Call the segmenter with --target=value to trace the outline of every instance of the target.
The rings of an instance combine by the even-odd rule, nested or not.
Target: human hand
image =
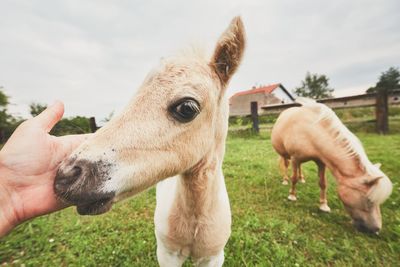
[[[73,135],[58,137],[50,135],[49,132],[62,117],[64,112],[64,107],[61,102],[57,102],[37,116],[22,123],[15,131],[0,152],[0,236],[5,234],[18,224],[28,219],[55,211],[65,207],[65,204],[58,201],[53,191],[53,185],[56,172],[61,161],[65,158],[83,141],[91,135]]]

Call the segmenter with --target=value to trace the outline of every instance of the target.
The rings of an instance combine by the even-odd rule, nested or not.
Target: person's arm
[[[65,109],[61,102],[57,102],[35,117],[23,122],[15,131],[0,152],[0,237],[4,235],[17,225],[28,219],[52,212],[65,207],[55,196],[53,190],[53,184],[57,169],[62,160],[68,156],[89,135],[74,135],[59,137],[49,135],[49,132],[53,127],[61,118]]]

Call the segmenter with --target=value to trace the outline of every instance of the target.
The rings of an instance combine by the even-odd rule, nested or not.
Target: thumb
[[[40,114],[33,118],[34,121],[39,124],[39,126],[48,132],[52,129],[57,122],[61,119],[64,113],[64,104],[60,101],[56,101],[55,103],[48,107],[42,112]]]

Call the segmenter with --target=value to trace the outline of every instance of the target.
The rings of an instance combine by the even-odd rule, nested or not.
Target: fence
[[[376,130],[378,133],[385,134],[389,132],[388,115],[388,106],[393,105],[400,104],[400,89],[396,89],[388,92],[383,90],[376,93],[371,93],[345,97],[322,99],[316,101],[322,103],[333,109],[340,109],[375,106]],[[262,111],[260,115],[275,114],[279,113],[288,108],[301,105],[297,103],[290,103],[288,104],[282,104],[261,106]],[[257,102],[251,102],[251,116],[253,123],[253,127],[257,132],[258,126],[258,109],[253,107],[257,107]]]

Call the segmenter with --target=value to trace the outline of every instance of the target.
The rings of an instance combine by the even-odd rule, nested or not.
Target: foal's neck
[[[181,175],[178,184],[178,197],[181,204],[182,212],[185,216],[198,218],[209,213],[215,206],[220,188],[221,180],[223,177],[221,167],[221,163],[217,156],[218,155],[209,155],[201,160],[193,167]]]
[[[205,215],[206,216],[212,212],[214,208],[218,207],[219,203],[219,199],[222,191],[226,191],[224,181],[222,170],[222,164],[225,152],[225,142],[228,129],[228,120],[229,108],[227,98],[223,97],[221,100],[219,114],[215,122],[218,126],[215,135],[214,145],[210,151],[194,166],[182,174],[181,174],[178,182],[177,191],[178,198],[182,209],[182,214],[187,217],[193,217],[198,218]]]

